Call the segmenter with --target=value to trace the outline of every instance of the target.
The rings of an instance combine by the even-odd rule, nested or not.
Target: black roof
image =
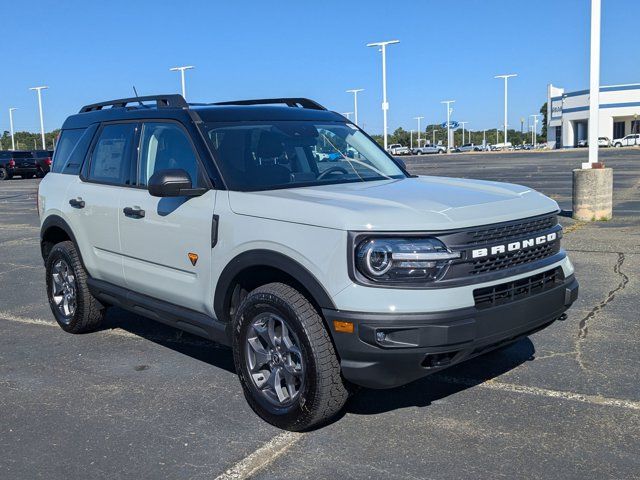
[[[62,128],[82,128],[97,122],[136,119],[165,119],[169,118],[184,119],[191,114],[197,114],[204,122],[270,121],[293,120],[327,121],[332,122],[344,122],[349,121],[340,114],[329,111],[314,101],[304,98],[284,98],[244,100],[206,104],[189,104],[179,95],[156,95],[158,96],[138,97],[108,101],[84,106],[78,114],[68,117]]]

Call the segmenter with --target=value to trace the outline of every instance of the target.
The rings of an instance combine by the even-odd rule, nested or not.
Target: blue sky
[[[360,121],[370,133],[381,133],[381,56],[375,49],[364,47],[367,42],[398,38],[402,43],[388,48],[388,86],[390,127],[415,128],[414,116],[425,115],[425,122],[442,122],[445,116],[444,99],[456,99],[454,120],[468,120],[470,129],[494,128],[502,123],[502,81],[492,78],[495,74],[516,72],[520,76],[510,81],[509,104],[510,125],[519,125],[519,118],[536,112],[546,99],[546,84],[553,83],[569,90],[588,88],[589,0],[392,1],[195,1],[33,1],[25,2],[12,1],[2,9],[4,60],[0,77],[0,130],[9,130],[8,107],[20,108],[14,115],[16,130],[39,130],[36,95],[27,88],[44,83],[50,87],[43,95],[46,131],[59,127],[65,118],[86,103],[131,95],[134,84],[140,94],[179,92],[179,74],[167,70],[174,65],[195,64],[196,69],[187,73],[187,93],[190,101],[209,101],[278,96],[307,96],[339,112],[352,111],[352,96],[344,92],[351,88],[365,88],[360,97]],[[603,0],[601,80],[603,84],[640,83],[640,49],[635,48],[640,5],[636,0]]]

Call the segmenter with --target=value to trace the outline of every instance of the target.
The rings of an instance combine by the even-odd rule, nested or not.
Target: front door
[[[149,179],[156,171],[168,169],[183,169],[190,175],[194,187],[205,187],[204,172],[188,135],[180,123],[165,121],[143,122],[138,151],[137,189],[128,189],[122,195],[119,215],[120,237],[123,256],[124,272],[128,288],[136,292],[205,313],[212,313],[211,297],[212,287],[210,282],[212,225],[216,194],[215,190],[208,190],[204,195],[197,197],[172,197],[160,198],[151,196],[146,188]]]

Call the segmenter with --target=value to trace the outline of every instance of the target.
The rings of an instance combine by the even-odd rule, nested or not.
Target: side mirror
[[[166,169],[155,172],[149,179],[147,188],[151,196],[159,197],[200,196],[206,192],[206,188],[193,188],[190,177],[186,171],[182,169]]]

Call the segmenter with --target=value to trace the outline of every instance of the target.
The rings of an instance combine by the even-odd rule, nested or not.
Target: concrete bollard
[[[577,220],[588,221],[611,220],[612,214],[613,170],[610,168],[594,168],[590,169],[573,169],[573,218]]]

